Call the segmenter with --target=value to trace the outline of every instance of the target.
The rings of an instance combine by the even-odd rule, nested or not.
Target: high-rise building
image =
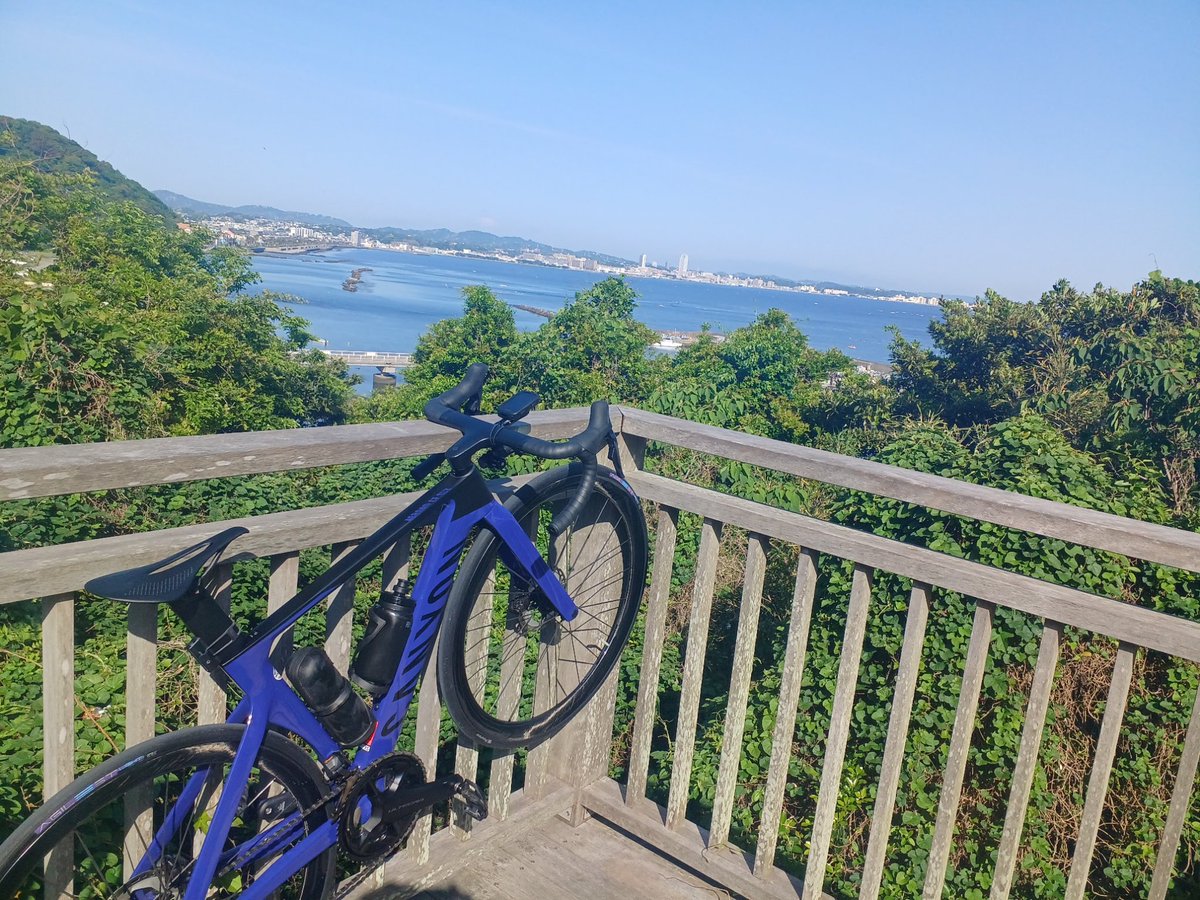
[[[687,274],[688,270],[688,255],[685,253],[680,256],[677,272],[678,276],[683,276]]]
[[[351,233],[351,243],[356,247],[360,245],[361,236],[359,230],[353,230]]]
[[[643,253],[640,257],[640,261],[639,265],[641,268],[645,268],[647,264],[647,254]]]

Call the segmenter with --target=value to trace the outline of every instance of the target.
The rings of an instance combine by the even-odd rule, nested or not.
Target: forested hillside
[[[947,302],[927,344],[895,339],[891,381],[875,382],[839,353],[816,351],[788,315],[773,309],[719,342],[709,335],[672,358],[646,356],[652,333],[637,321],[637,296],[626,282],[610,278],[579,294],[535,332],[518,333],[511,310],[484,285],[466,289],[462,317],[441,321],[422,336],[403,386],[353,399],[343,370],[306,347],[305,322],[267,296],[249,297],[242,290],[254,277],[246,259],[109,196],[87,175],[49,173],[10,153],[0,165],[0,447],[415,418],[428,396],[452,386],[474,360],[491,365],[485,410],[518,389],[539,391],[546,406],[578,406],[600,397],[686,418],[1187,529],[1200,524],[1200,285],[1155,273],[1127,290],[1058,285],[1028,304],[989,294],[973,306]],[[1200,618],[1200,588],[1190,574],[652,444],[647,465],[655,471],[936,550],[1194,619]],[[0,505],[0,551],[385,494],[411,486],[411,464],[401,461]],[[1096,896],[1143,896],[1198,673],[1193,666],[1149,655],[1139,660],[1093,877]],[[1061,896],[1090,748],[1095,740],[1113,644],[1068,629],[1018,877],[1018,896]],[[980,730],[970,758],[972,792],[957,833],[948,892],[961,898],[986,896],[1037,645],[1035,626],[1022,616],[999,614],[980,706]],[[971,618],[959,596],[936,595],[885,881],[887,897],[919,894]],[[878,770],[909,584],[880,577],[859,682],[860,704],[835,831],[829,878],[840,893],[854,894],[873,797]],[[781,833],[781,862],[802,872],[848,596],[849,572],[841,563],[823,562]],[[41,748],[37,604],[0,606],[0,830],[6,832],[38,794],[36,761]],[[795,563],[794,549],[773,547],[756,659],[733,840],[752,843],[774,719]],[[123,722],[123,609],[84,599],[79,609],[79,766],[110,753]],[[690,814],[703,822],[711,808],[741,575],[726,559],[713,619]],[[178,628],[163,614],[159,726],[190,721],[195,669],[184,656]],[[655,756],[669,760],[687,616],[675,614],[667,643]],[[265,562],[240,565],[233,611],[243,622],[262,613]],[[686,603],[700,524],[684,516],[673,596],[677,611]],[[617,725],[626,730],[638,673],[630,668],[621,685]],[[1184,832],[1183,861],[1200,852],[1200,811],[1194,810]],[[1194,865],[1176,880],[1176,897],[1200,893]],[[39,272],[20,262],[37,251],[53,261]],[[314,554],[302,557],[302,580],[324,563]],[[359,605],[371,602],[370,578],[360,585]]]
[[[88,172],[92,174],[94,184],[103,196],[116,201],[131,201],[149,215],[161,217],[173,222],[174,216],[170,209],[151,192],[138,183],[124,176],[109,163],[53,129],[38,122],[0,115],[0,158],[12,157],[33,165],[41,172],[62,175],[80,175]]]

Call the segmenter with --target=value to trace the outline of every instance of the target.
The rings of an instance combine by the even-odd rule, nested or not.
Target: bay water
[[[433,322],[462,314],[462,287],[484,283],[503,301],[550,310],[560,309],[570,298],[607,276],[600,273],[464,257],[349,248],[293,256],[253,255],[253,263],[262,280],[253,290],[271,290],[291,295],[303,302],[288,303],[312,324],[312,331],[328,349],[407,352],[415,349],[418,338]],[[726,333],[751,322],[759,314],[773,307],[788,312],[816,350],[838,349],[855,359],[883,362],[889,360],[890,324],[907,338],[928,341],[928,325],[941,314],[936,306],[662,279],[630,277],[626,279],[639,295],[635,317],[657,331],[697,331],[706,323],[715,331]],[[542,316],[514,309],[516,325],[520,330],[534,330],[546,321]],[[341,288],[353,269],[368,267],[354,293]],[[359,371],[369,386],[371,368]]]

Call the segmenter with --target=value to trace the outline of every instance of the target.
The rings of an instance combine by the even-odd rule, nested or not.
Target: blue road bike
[[[558,444],[532,437],[520,422],[538,403],[537,395],[523,391],[499,407],[497,422],[476,417],[487,367],[476,363],[460,385],[428,402],[426,417],[462,433],[455,445],[418,466],[419,478],[448,463],[447,477],[246,634],[214,599],[216,559],[245,529],[230,529],[157,563],[89,581],[90,592],[130,603],[168,603],[195,637],[188,649],[237,702],[226,723],[167,733],[117,754],[50,799],[0,845],[0,898],[56,895],[141,900],[283,897],[322,900],[332,895],[347,860],[364,872],[400,848],[419,816],[453,798],[475,819],[487,814],[479,786],[456,775],[428,779],[419,759],[396,749],[401,727],[435,645],[439,690],[465,739],[502,751],[533,746],[554,734],[584,707],[614,668],[631,631],[644,585],[647,561],[646,527],[638,500],[622,476],[606,402],[594,403],[586,431]],[[320,649],[271,650],[302,616],[415,529],[433,525],[414,584],[386,593],[374,609],[351,671],[373,699],[369,705]],[[576,459],[532,479],[499,503],[474,462],[479,454],[494,465],[514,451],[549,460]],[[607,446],[615,471],[599,466],[596,455]]]

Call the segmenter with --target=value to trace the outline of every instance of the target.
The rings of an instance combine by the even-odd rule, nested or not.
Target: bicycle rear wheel
[[[636,617],[644,587],[647,561],[646,525],[637,498],[622,479],[607,469],[599,469],[595,489],[572,527],[552,541],[547,528],[552,518],[574,497],[582,476],[579,463],[546,472],[517,491],[505,504],[530,535],[580,609],[574,621],[565,622],[536,587],[506,562],[507,552],[502,541],[486,527],[476,536],[450,594],[438,652],[438,683],[446,703],[463,736],[500,750],[534,746],[560,730],[595,694],[619,660]]]
[[[212,725],[162,735],[116,755],[76,780],[27,819],[0,847],[0,897],[157,898],[181,898],[216,799],[244,731],[241,725]],[[325,821],[324,809],[317,808],[302,821],[298,813],[319,802],[327,784],[317,764],[300,747],[276,733],[267,733],[225,848],[247,850],[248,842],[259,839],[262,853],[231,854],[220,868],[207,897],[234,897],[299,840]],[[336,850],[330,848],[289,878],[276,896],[298,900],[323,900],[332,892]],[[163,845],[153,865],[135,875],[133,869],[145,857],[156,834]],[[179,797],[196,774],[202,786],[194,803],[179,805]],[[171,810],[180,818],[176,828],[159,833]]]

